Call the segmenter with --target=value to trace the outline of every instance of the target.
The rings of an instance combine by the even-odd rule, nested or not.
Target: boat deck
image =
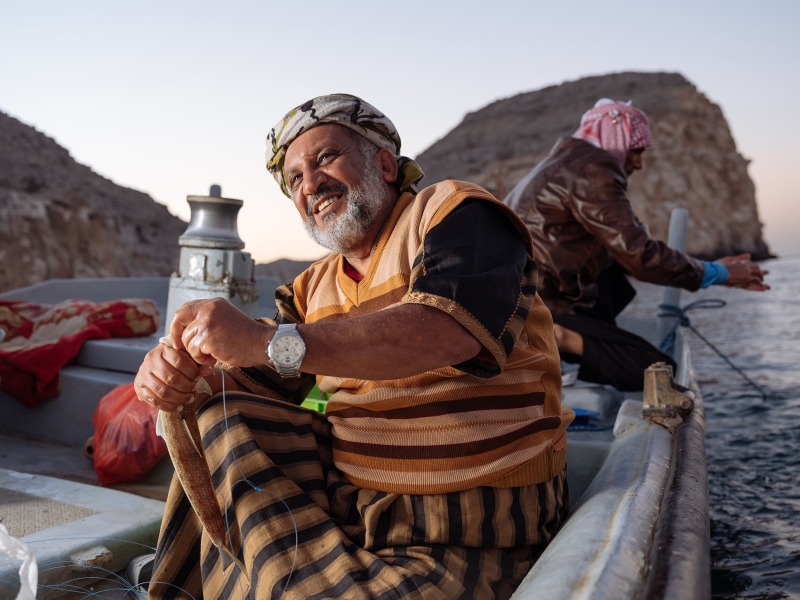
[[[161,333],[149,337],[87,341],[73,363],[62,369],[60,395],[30,409],[0,391],[0,523],[35,550],[40,568],[40,586],[53,586],[46,591],[48,598],[59,598],[73,590],[85,598],[88,587],[120,588],[119,572],[133,557],[153,552],[174,467],[166,456],[149,474],[136,483],[101,486],[90,459],[85,456],[84,445],[94,433],[92,416],[100,398],[117,386],[132,381],[145,354],[157,344]],[[78,296],[96,302],[119,298],[144,297],[155,300],[164,316],[167,303],[169,278],[53,280],[0,295],[0,299],[14,299],[51,305]],[[0,600],[15,598],[19,587],[15,562],[0,556]],[[262,314],[275,312],[269,306],[278,282],[272,278],[259,278],[259,292],[265,303]],[[59,515],[56,520],[44,518]]]
[[[134,557],[153,551],[157,538],[164,506],[163,502],[119,491],[56,478],[4,469],[0,469],[0,515],[10,535],[24,541],[35,553],[39,571],[39,586],[42,591],[49,588],[49,597],[55,598],[123,570]],[[6,557],[0,560],[0,598],[14,598],[20,586],[14,574],[18,565]]]
[[[0,467],[8,467],[21,472],[58,478],[78,483],[100,486],[91,459],[87,458],[82,447],[50,443],[7,434],[0,434]],[[169,457],[164,457],[154,469],[138,482],[112,485],[107,488],[157,500],[165,501],[173,470]]]
[[[61,394],[33,410],[0,393],[0,517],[13,535],[34,546],[48,539],[38,563],[46,566],[40,579],[48,586],[48,599],[79,591],[63,583],[75,579],[83,598],[90,587],[107,599],[123,598],[130,590],[113,581],[131,558],[148,552],[155,543],[173,468],[167,456],[140,482],[101,488],[90,460],[84,455],[84,445],[94,431],[91,419],[98,400],[115,386],[132,381],[146,352],[157,344],[160,334],[144,338],[87,341],[75,363],[63,368]],[[514,596],[518,598],[538,597],[538,590],[549,589],[555,598],[583,597],[579,588],[566,586],[558,564],[586,567],[587,578],[579,578],[572,583],[584,585],[594,577],[595,590],[606,573],[631,567],[623,556],[649,552],[652,530],[659,517],[658,501],[670,472],[672,441],[662,429],[641,418],[641,393],[625,394],[607,386],[579,382],[563,389],[563,404],[594,414],[589,425],[574,427],[568,432],[568,481],[574,508],[570,520]],[[81,282],[81,296],[96,301],[122,297],[151,297],[165,309],[168,279]],[[13,298],[52,304],[73,296],[69,291],[77,282],[55,280],[13,292]],[[19,586],[13,562],[0,558],[0,600],[15,598]],[[653,341],[657,339],[656,321],[619,318],[619,325]],[[272,298],[276,280],[260,281],[261,298]],[[678,380],[688,383],[687,358]],[[261,315],[275,310],[264,303]],[[597,538],[597,544],[585,544],[589,538]],[[100,573],[105,580],[91,580]]]

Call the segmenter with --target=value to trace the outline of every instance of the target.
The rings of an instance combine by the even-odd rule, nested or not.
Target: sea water
[[[728,303],[721,309],[689,312],[692,324],[769,394],[766,400],[689,330],[687,334],[697,375],[706,406],[707,448],[709,477],[712,557],[712,586],[714,598],[759,599],[800,598],[800,411],[800,256],[765,261],[761,267],[771,271],[766,280],[772,289],[762,294],[716,286],[693,294],[682,293],[681,305],[704,298],[720,298]],[[637,317],[652,314],[654,304],[658,304],[660,291],[653,286],[637,286],[640,291],[629,312]]]

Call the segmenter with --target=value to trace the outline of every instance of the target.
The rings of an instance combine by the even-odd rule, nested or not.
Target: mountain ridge
[[[167,276],[171,274],[178,261],[178,239],[187,225],[145,193],[120,186],[76,161],[52,138],[0,110],[0,252],[0,291],[23,287],[49,278]]]
[[[694,256],[710,259],[746,252],[761,260],[772,256],[762,234],[763,227],[759,220],[754,185],[747,172],[748,161],[739,153],[721,108],[712,102],[681,74],[623,72],[587,77],[500,99],[467,114],[459,125],[417,156],[417,160],[427,175],[422,184],[427,185],[446,179],[466,180],[483,186],[500,199],[546,155],[560,137],[570,135],[578,128],[581,115],[603,96],[619,100],[633,100],[633,104],[649,114],[654,145],[645,152],[643,169],[629,178],[628,196],[637,214],[657,239],[666,239],[670,213],[674,207],[685,207],[691,210],[687,251]]]

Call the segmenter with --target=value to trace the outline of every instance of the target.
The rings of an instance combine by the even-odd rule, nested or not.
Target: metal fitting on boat
[[[243,200],[223,198],[220,185],[212,185],[208,196],[187,196],[191,211],[189,226],[179,240],[181,246],[179,271],[173,274],[170,281],[166,325],[167,329],[175,312],[186,301],[216,297],[224,297],[249,316],[255,317],[258,299],[257,285],[254,276],[254,262],[249,253],[241,251],[245,245],[238,233],[237,223],[238,213],[243,204]]]
[[[221,187],[217,185],[212,185],[209,196],[203,196],[191,195],[186,197],[191,209],[190,222],[186,230],[179,238],[179,246],[186,247],[241,250],[245,245],[244,241],[239,237],[237,223],[238,213],[243,204],[243,200],[224,198],[220,197]]]
[[[691,413],[694,407],[694,392],[674,382],[672,368],[668,363],[658,362],[653,364],[644,371],[643,417],[666,428],[671,432]]]

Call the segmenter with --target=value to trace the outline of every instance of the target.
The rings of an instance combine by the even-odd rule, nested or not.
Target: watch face
[[[297,337],[290,335],[285,335],[278,338],[275,342],[273,352],[276,358],[276,361],[284,365],[290,365],[298,363],[302,359],[304,352],[304,345]]]

